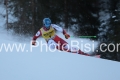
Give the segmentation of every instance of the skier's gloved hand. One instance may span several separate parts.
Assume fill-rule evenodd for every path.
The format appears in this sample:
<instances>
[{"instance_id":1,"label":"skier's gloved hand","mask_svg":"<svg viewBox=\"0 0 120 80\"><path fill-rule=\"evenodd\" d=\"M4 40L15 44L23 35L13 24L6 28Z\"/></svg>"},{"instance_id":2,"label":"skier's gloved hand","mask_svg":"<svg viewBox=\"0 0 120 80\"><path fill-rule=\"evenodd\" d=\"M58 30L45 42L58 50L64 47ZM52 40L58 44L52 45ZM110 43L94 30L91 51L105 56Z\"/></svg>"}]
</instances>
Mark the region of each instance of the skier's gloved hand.
<instances>
[{"instance_id":1,"label":"skier's gloved hand","mask_svg":"<svg viewBox=\"0 0 120 80\"><path fill-rule=\"evenodd\" d=\"M66 39L67 39L71 36L70 35L66 33L67 34L64 34Z\"/></svg>"},{"instance_id":2,"label":"skier's gloved hand","mask_svg":"<svg viewBox=\"0 0 120 80\"><path fill-rule=\"evenodd\" d=\"M34 39L32 42L32 45L36 45L36 41Z\"/></svg>"}]
</instances>

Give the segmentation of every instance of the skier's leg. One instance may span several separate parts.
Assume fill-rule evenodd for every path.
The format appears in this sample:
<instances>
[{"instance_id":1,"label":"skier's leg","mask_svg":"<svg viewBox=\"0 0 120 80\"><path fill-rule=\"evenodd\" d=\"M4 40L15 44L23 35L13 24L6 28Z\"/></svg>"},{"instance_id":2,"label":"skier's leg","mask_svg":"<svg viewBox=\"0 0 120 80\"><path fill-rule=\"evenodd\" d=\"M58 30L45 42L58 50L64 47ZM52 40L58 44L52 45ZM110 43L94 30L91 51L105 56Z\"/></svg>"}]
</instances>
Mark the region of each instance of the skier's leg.
<instances>
[{"instance_id":1,"label":"skier's leg","mask_svg":"<svg viewBox=\"0 0 120 80\"><path fill-rule=\"evenodd\" d=\"M85 53L79 49L78 52L78 54L89 56L91 56L89 54Z\"/></svg>"},{"instance_id":2,"label":"skier's leg","mask_svg":"<svg viewBox=\"0 0 120 80\"><path fill-rule=\"evenodd\" d=\"M55 40L51 39L47 41L48 47L51 49L55 49L55 48L62 51L64 50L68 50L67 49L63 49L65 48L63 47L68 43L66 42L60 38L58 37L57 36L57 40ZM63 44L64 42L64 45Z\"/></svg>"},{"instance_id":3,"label":"skier's leg","mask_svg":"<svg viewBox=\"0 0 120 80\"><path fill-rule=\"evenodd\" d=\"M66 41L56 35L56 38L55 36L54 40L58 45L56 47L57 49L63 51L65 45L68 44Z\"/></svg>"},{"instance_id":4,"label":"skier's leg","mask_svg":"<svg viewBox=\"0 0 120 80\"><path fill-rule=\"evenodd\" d=\"M70 47L67 42L58 36L57 35L54 39L54 41L58 44L57 49L62 50L60 51L65 51L69 52L76 53L79 51L75 49L77 48Z\"/></svg>"},{"instance_id":5,"label":"skier's leg","mask_svg":"<svg viewBox=\"0 0 120 80\"><path fill-rule=\"evenodd\" d=\"M64 51L71 52L71 51L68 44L65 44L61 45L57 44L54 40L50 39L52 40L48 40L48 47L51 49L55 49L55 48L59 50ZM73 51L73 53L74 53L74 52ZM76 53L77 53L77 52L76 51Z\"/></svg>"},{"instance_id":6,"label":"skier's leg","mask_svg":"<svg viewBox=\"0 0 120 80\"><path fill-rule=\"evenodd\" d=\"M62 47L65 47L63 49L68 51L68 52L81 54L82 55L90 56L90 55L86 53L75 47L72 47L67 44L66 45Z\"/></svg>"},{"instance_id":7,"label":"skier's leg","mask_svg":"<svg viewBox=\"0 0 120 80\"><path fill-rule=\"evenodd\" d=\"M77 53L83 55L89 56L89 54L85 53L79 49L78 49L74 47L69 46L67 42L61 38L57 36L54 38L54 41L58 44L60 45L56 47L58 48L56 49L62 50L60 51L65 51L73 53Z\"/></svg>"},{"instance_id":8,"label":"skier's leg","mask_svg":"<svg viewBox=\"0 0 120 80\"><path fill-rule=\"evenodd\" d=\"M68 48L65 47L68 43L63 40L59 38L58 39L60 40L56 41L52 39L48 40L47 43L49 48L51 49L55 49L55 48L62 51L66 51ZM59 43L56 43L57 42ZM64 43L64 44L63 45L63 43ZM69 50L68 51L69 53Z\"/></svg>"},{"instance_id":9,"label":"skier's leg","mask_svg":"<svg viewBox=\"0 0 120 80\"><path fill-rule=\"evenodd\" d=\"M86 53L85 53L79 49L74 47L69 46L67 42L60 38L57 38L60 40L57 41L51 40L53 39L48 40L47 44L48 42L48 46L50 49L54 49L57 48L58 50L65 51L73 53L77 53L83 55L90 56L92 55L90 55ZM55 43L59 41L60 43L61 44ZM96 56L99 57L101 56Z\"/></svg>"},{"instance_id":10,"label":"skier's leg","mask_svg":"<svg viewBox=\"0 0 120 80\"><path fill-rule=\"evenodd\" d=\"M47 43L49 48L51 49L55 49L57 45L57 44L54 40L50 39L50 41L49 39Z\"/></svg>"},{"instance_id":11,"label":"skier's leg","mask_svg":"<svg viewBox=\"0 0 120 80\"><path fill-rule=\"evenodd\" d=\"M71 45L66 44L64 47L64 50L68 50L66 51L73 53L77 53L78 51L78 49L74 47L69 46Z\"/></svg>"},{"instance_id":12,"label":"skier's leg","mask_svg":"<svg viewBox=\"0 0 120 80\"><path fill-rule=\"evenodd\" d=\"M57 37L57 34L53 40L57 43L63 44L66 43L67 45L67 42L58 36Z\"/></svg>"},{"instance_id":13,"label":"skier's leg","mask_svg":"<svg viewBox=\"0 0 120 80\"><path fill-rule=\"evenodd\" d=\"M74 47L70 47L68 44L64 46L64 49L70 50L68 51L72 53L77 53L82 55L91 56L89 54L85 53L79 49Z\"/></svg>"}]
</instances>

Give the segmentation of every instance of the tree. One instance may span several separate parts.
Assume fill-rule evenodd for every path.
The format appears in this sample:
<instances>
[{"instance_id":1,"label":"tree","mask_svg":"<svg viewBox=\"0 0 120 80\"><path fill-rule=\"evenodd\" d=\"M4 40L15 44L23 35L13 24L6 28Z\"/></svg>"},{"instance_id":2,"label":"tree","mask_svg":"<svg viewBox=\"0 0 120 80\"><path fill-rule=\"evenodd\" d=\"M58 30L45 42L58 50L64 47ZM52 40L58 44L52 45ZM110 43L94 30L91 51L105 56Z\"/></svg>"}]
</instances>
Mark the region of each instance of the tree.
<instances>
[{"instance_id":1,"label":"tree","mask_svg":"<svg viewBox=\"0 0 120 80\"><path fill-rule=\"evenodd\" d=\"M98 53L100 53L102 58L113 60L118 61L120 61L120 56L119 45L118 47L119 43L120 37L119 39L120 34L119 30L120 30L119 26L120 24L120 16L119 18L120 14L119 10L120 8L120 1L118 0L113 0L115 1L111 0L110 1L110 7L109 11L110 13L108 14L111 14L110 17L107 22L104 26L106 27L107 26L108 27L107 30L103 30L106 31L104 37L102 37L102 41L100 42L107 44L103 46L102 45L102 50L108 49L104 52L103 53L100 49L100 52ZM106 46L106 45L110 45L111 46Z\"/></svg>"},{"instance_id":2,"label":"tree","mask_svg":"<svg viewBox=\"0 0 120 80\"><path fill-rule=\"evenodd\" d=\"M98 2L97 0L91 0L93 1L89 0L76 0L72 1L69 1L68 4L69 21L68 24L73 27L75 27L72 25L76 25L77 29L78 30L74 33L78 33L75 35L86 35L90 36L95 35L93 36L97 35L98 31L99 22L98 17L99 17L98 14L99 11Z\"/></svg>"}]
</instances>

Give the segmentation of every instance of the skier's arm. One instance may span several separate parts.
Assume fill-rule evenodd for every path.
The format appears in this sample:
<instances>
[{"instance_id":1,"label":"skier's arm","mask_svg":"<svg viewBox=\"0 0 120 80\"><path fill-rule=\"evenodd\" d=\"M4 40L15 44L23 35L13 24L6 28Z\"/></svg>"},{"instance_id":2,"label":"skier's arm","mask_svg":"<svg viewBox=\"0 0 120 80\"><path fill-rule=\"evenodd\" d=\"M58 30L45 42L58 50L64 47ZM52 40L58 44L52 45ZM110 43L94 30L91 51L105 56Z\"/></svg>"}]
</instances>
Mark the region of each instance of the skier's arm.
<instances>
[{"instance_id":1,"label":"skier's arm","mask_svg":"<svg viewBox=\"0 0 120 80\"><path fill-rule=\"evenodd\" d=\"M71 36L68 34L67 33L65 30L65 29L62 28L55 24L51 24L52 27L56 30L64 34L62 35L65 35L65 38L67 39Z\"/></svg>"},{"instance_id":2,"label":"skier's arm","mask_svg":"<svg viewBox=\"0 0 120 80\"><path fill-rule=\"evenodd\" d=\"M42 35L41 31L39 30L33 37L32 41L32 45L35 45L36 41L36 39Z\"/></svg>"}]
</instances>

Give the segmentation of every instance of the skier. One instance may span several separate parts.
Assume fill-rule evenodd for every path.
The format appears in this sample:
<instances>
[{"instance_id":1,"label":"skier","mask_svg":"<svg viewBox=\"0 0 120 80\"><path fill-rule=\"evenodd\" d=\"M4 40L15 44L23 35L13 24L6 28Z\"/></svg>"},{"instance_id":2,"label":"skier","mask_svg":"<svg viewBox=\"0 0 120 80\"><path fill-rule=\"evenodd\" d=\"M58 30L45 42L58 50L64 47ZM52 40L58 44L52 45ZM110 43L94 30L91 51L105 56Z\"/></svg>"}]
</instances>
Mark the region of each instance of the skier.
<instances>
[{"instance_id":1,"label":"skier","mask_svg":"<svg viewBox=\"0 0 120 80\"><path fill-rule=\"evenodd\" d=\"M49 45L54 45L50 47L53 49L55 48L62 51L72 52L70 53L76 53L88 56L90 56L90 55L83 52L79 49L79 50L74 49L76 48L71 47L71 48L67 46L69 46L68 43L57 35L56 36L56 32L54 31L58 31L62 33L63 33L63 34L67 40L70 36L65 30L65 29L62 28L55 24L51 24L51 22L50 18L44 18L43 21L43 25L41 29L39 30L38 31L33 37L32 41L32 45L36 45L36 39L41 36L45 39L48 45L49 48Z\"/></svg>"}]
</instances>

